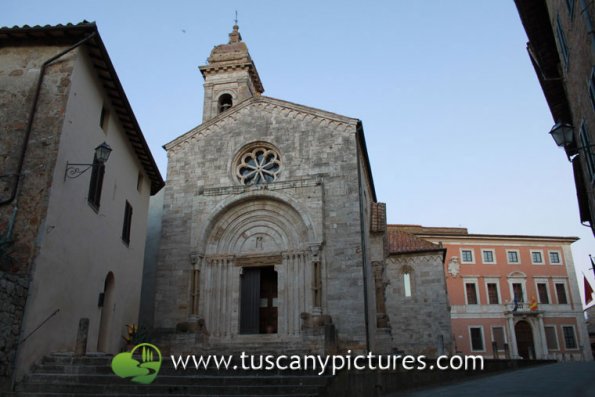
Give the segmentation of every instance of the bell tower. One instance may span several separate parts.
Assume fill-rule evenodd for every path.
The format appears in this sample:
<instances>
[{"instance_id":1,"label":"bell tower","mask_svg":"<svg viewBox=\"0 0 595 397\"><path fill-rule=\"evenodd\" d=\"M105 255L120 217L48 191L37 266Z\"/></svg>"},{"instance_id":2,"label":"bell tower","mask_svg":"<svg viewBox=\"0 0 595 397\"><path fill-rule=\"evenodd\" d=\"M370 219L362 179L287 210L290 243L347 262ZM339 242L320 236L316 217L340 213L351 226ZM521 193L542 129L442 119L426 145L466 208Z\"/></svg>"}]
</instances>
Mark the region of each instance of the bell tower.
<instances>
[{"instance_id":1,"label":"bell tower","mask_svg":"<svg viewBox=\"0 0 595 397\"><path fill-rule=\"evenodd\" d=\"M238 25L234 24L233 30L229 35L229 43L215 46L207 60L207 65L201 66L199 68L205 80L204 89L203 123L223 112L240 102L254 96L259 95L265 91L262 84L255 65L251 58L246 45L242 40Z\"/></svg>"}]
</instances>

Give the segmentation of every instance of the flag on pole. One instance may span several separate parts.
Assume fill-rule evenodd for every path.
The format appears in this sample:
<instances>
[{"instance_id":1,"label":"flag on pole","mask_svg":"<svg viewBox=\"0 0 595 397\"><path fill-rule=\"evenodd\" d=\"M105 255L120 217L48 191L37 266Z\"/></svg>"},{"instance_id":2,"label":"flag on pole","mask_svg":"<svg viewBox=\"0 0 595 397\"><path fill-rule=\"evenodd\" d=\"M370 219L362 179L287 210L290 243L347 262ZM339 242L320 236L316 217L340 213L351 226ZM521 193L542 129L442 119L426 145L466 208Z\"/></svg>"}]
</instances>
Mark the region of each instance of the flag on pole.
<instances>
[{"instance_id":1,"label":"flag on pole","mask_svg":"<svg viewBox=\"0 0 595 397\"><path fill-rule=\"evenodd\" d=\"M592 293L593 295L593 289L590 284L586 277L583 274L584 280L585 302L586 306L587 305L593 300Z\"/></svg>"}]
</instances>

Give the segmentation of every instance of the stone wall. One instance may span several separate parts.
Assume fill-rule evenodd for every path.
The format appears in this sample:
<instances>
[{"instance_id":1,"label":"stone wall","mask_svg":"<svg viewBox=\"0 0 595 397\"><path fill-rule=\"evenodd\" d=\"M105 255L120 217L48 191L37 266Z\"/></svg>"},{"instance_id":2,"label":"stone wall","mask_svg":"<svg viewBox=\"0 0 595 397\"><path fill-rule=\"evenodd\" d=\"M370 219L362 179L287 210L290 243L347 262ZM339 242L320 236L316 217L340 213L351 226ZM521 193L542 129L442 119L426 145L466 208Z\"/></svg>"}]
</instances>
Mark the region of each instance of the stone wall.
<instances>
[{"instance_id":1,"label":"stone wall","mask_svg":"<svg viewBox=\"0 0 595 397\"><path fill-rule=\"evenodd\" d=\"M588 1L546 0L554 38L556 40L560 61L559 67L563 78L566 97L571 110L572 120L553 120L571 123L574 128L576 147L583 147L585 143L580 140L581 127L584 123L587 136L591 145L595 144L595 107L590 90L595 90L595 85L592 74L595 39L592 26L595 15L595 2ZM573 161L581 161L583 178L575 176L575 182L582 184L586 204L590 209L591 227L595 234L595 183L595 174L590 174L586 150L579 150L579 157ZM558 31L558 21L559 21L568 52L568 63L564 59L562 45ZM595 162L595 155L591 154L591 159ZM587 7L583 10L583 2Z\"/></svg>"},{"instance_id":2,"label":"stone wall","mask_svg":"<svg viewBox=\"0 0 595 397\"><path fill-rule=\"evenodd\" d=\"M15 361L16 348L19 339L20 325L27 296L28 278L23 276L0 271L0 377L0 390L6 389L12 372L12 366Z\"/></svg>"},{"instance_id":3,"label":"stone wall","mask_svg":"<svg viewBox=\"0 0 595 397\"><path fill-rule=\"evenodd\" d=\"M407 354L424 354L431 357L449 352L452 338L449 308L443 269L442 252L422 253L393 254L386 260L386 270L389 284L386 289L386 303L387 311L392 328L393 349L403 351ZM410 273L411 287L411 297L405 297L403 275L406 271Z\"/></svg>"},{"instance_id":4,"label":"stone wall","mask_svg":"<svg viewBox=\"0 0 595 397\"><path fill-rule=\"evenodd\" d=\"M59 139L70 82L74 53L64 56L46 68L29 140L25 143L25 134L42 63L63 49L59 47L0 47L0 125L0 203L0 280L0 374L5 380L11 375L27 294L31 264L37 252L37 236L47 210L49 191L59 144ZM27 148L14 201L10 201L17 175L21 149L26 144Z\"/></svg>"},{"instance_id":5,"label":"stone wall","mask_svg":"<svg viewBox=\"0 0 595 397\"><path fill-rule=\"evenodd\" d=\"M36 240L47 209L51 179L58 150L60 134L70 83L74 52L59 59L46 68L43 82L20 177L15 200L9 201L17 175L20 153L25 142L25 133L42 62L62 51L61 47L29 47L0 47L0 125L0 203L0 246L0 363L0 375L6 380L10 376L27 295L30 267L38 249Z\"/></svg>"}]
</instances>

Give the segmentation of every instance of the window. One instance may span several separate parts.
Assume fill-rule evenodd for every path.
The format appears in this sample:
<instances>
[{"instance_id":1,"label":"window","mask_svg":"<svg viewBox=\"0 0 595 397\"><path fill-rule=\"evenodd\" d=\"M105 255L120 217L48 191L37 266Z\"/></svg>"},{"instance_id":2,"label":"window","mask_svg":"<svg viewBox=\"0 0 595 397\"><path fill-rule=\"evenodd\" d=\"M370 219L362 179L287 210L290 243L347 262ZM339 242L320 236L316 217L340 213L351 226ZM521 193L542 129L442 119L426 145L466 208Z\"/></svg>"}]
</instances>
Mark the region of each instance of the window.
<instances>
[{"instance_id":1,"label":"window","mask_svg":"<svg viewBox=\"0 0 595 397\"><path fill-rule=\"evenodd\" d=\"M500 304L499 299L498 288L496 283L489 283L487 284L488 296L488 304Z\"/></svg>"},{"instance_id":2,"label":"window","mask_svg":"<svg viewBox=\"0 0 595 397\"><path fill-rule=\"evenodd\" d=\"M560 264L560 256L559 252L555 251L550 251L549 254L550 264Z\"/></svg>"},{"instance_id":3,"label":"window","mask_svg":"<svg viewBox=\"0 0 595 397\"><path fill-rule=\"evenodd\" d=\"M124 216L122 232L122 240L128 245L130 242L130 237L131 225L133 209L129 202L127 200L126 202Z\"/></svg>"},{"instance_id":4,"label":"window","mask_svg":"<svg viewBox=\"0 0 595 397\"><path fill-rule=\"evenodd\" d=\"M507 251L507 255L508 263L511 264L515 264L519 263L519 252L517 251Z\"/></svg>"},{"instance_id":5,"label":"window","mask_svg":"<svg viewBox=\"0 0 595 397\"><path fill-rule=\"evenodd\" d=\"M221 95L218 100L218 114L219 114L227 110L232 107L233 102L232 97L231 95L226 93Z\"/></svg>"},{"instance_id":6,"label":"window","mask_svg":"<svg viewBox=\"0 0 595 397\"><path fill-rule=\"evenodd\" d=\"M99 125L101 129L105 132L107 132L108 123L109 119L109 111L105 105L102 108L100 116Z\"/></svg>"},{"instance_id":7,"label":"window","mask_svg":"<svg viewBox=\"0 0 595 397\"><path fill-rule=\"evenodd\" d=\"M466 283L465 286L466 290L467 304L478 304L477 291L475 283Z\"/></svg>"},{"instance_id":8,"label":"window","mask_svg":"<svg viewBox=\"0 0 595 397\"><path fill-rule=\"evenodd\" d=\"M548 350L559 350L559 347L557 338L556 327L554 326L546 326L544 327L546 338L547 346Z\"/></svg>"},{"instance_id":9,"label":"window","mask_svg":"<svg viewBox=\"0 0 595 397\"><path fill-rule=\"evenodd\" d=\"M483 260L484 263L488 263L491 264L495 263L494 255L494 251L492 250L482 250Z\"/></svg>"},{"instance_id":10,"label":"window","mask_svg":"<svg viewBox=\"0 0 595 397\"><path fill-rule=\"evenodd\" d=\"M565 35L561 23L560 17L558 14L557 19L556 28L556 32L560 49L560 53L566 70L568 69L569 59L569 51L566 40Z\"/></svg>"},{"instance_id":11,"label":"window","mask_svg":"<svg viewBox=\"0 0 595 397\"><path fill-rule=\"evenodd\" d=\"M513 291L513 295L514 299L518 302L522 302L524 301L524 297L522 285L521 283L513 283L512 285Z\"/></svg>"},{"instance_id":12,"label":"window","mask_svg":"<svg viewBox=\"0 0 595 397\"><path fill-rule=\"evenodd\" d=\"M502 327L492 327L493 340L496 344L496 349L499 350L504 350L505 341L504 328Z\"/></svg>"},{"instance_id":13,"label":"window","mask_svg":"<svg viewBox=\"0 0 595 397\"><path fill-rule=\"evenodd\" d=\"M586 149L580 153L585 153L585 160L587 164L587 168L589 176L592 183L595 179L595 163L594 152L592 148L590 148L591 144L589 134L586 128L586 124L583 122L580 129L580 136L581 146Z\"/></svg>"},{"instance_id":14,"label":"window","mask_svg":"<svg viewBox=\"0 0 595 397\"><path fill-rule=\"evenodd\" d=\"M480 327L470 327L471 346L471 350L474 351L483 351L484 349L483 336L482 328Z\"/></svg>"},{"instance_id":15,"label":"window","mask_svg":"<svg viewBox=\"0 0 595 397\"><path fill-rule=\"evenodd\" d=\"M574 327L572 326L562 326L563 333L564 337L565 348L568 349L577 349L576 336L575 337Z\"/></svg>"},{"instance_id":16,"label":"window","mask_svg":"<svg viewBox=\"0 0 595 397\"><path fill-rule=\"evenodd\" d=\"M567 296L566 291L565 284L563 283L556 283L555 285L558 302L558 304L568 304Z\"/></svg>"},{"instance_id":17,"label":"window","mask_svg":"<svg viewBox=\"0 0 595 397\"><path fill-rule=\"evenodd\" d=\"M549 298L547 288L547 284L543 283L538 283L537 286L539 299L539 303L548 304L549 304Z\"/></svg>"},{"instance_id":18,"label":"window","mask_svg":"<svg viewBox=\"0 0 595 397\"><path fill-rule=\"evenodd\" d=\"M137 181L137 190L138 192L142 192L142 186L144 178L142 171L140 171L138 172Z\"/></svg>"},{"instance_id":19,"label":"window","mask_svg":"<svg viewBox=\"0 0 595 397\"><path fill-rule=\"evenodd\" d=\"M105 169L105 165L94 158L93 163L91 176L88 197L88 202L91 206L91 207L97 211L99 210L102 190L102 186L104 177Z\"/></svg>"},{"instance_id":20,"label":"window","mask_svg":"<svg viewBox=\"0 0 595 397\"><path fill-rule=\"evenodd\" d=\"M472 250L468 250L465 249L461 250L461 259L463 263L473 263L473 252Z\"/></svg>"},{"instance_id":21,"label":"window","mask_svg":"<svg viewBox=\"0 0 595 397\"><path fill-rule=\"evenodd\" d=\"M532 263L535 264L542 264L543 262L543 256L541 251L531 251L531 255Z\"/></svg>"},{"instance_id":22,"label":"window","mask_svg":"<svg viewBox=\"0 0 595 397\"><path fill-rule=\"evenodd\" d=\"M411 297L411 280L410 273L404 273L403 276L404 287L404 291L405 297Z\"/></svg>"},{"instance_id":23,"label":"window","mask_svg":"<svg viewBox=\"0 0 595 397\"><path fill-rule=\"evenodd\" d=\"M269 145L263 144L248 149L238 158L235 169L236 176L242 185L253 185L270 183L274 181L278 178L281 168L281 163L279 153Z\"/></svg>"}]
</instances>

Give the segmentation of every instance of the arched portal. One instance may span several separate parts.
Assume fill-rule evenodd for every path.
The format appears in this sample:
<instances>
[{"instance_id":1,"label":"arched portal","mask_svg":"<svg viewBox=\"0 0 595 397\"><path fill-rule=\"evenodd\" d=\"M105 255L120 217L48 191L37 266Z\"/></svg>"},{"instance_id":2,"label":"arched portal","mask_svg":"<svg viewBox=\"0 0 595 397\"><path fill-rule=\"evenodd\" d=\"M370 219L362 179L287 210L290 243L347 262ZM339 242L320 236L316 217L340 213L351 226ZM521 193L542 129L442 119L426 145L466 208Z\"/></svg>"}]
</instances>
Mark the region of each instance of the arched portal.
<instances>
[{"instance_id":1,"label":"arched portal","mask_svg":"<svg viewBox=\"0 0 595 397\"><path fill-rule=\"evenodd\" d=\"M97 345L97 351L102 352L108 352L109 348L109 335L110 327L113 311L113 293L115 281L113 273L109 272L106 276L104 283L103 297L102 301L98 340Z\"/></svg>"},{"instance_id":2,"label":"arched portal","mask_svg":"<svg viewBox=\"0 0 595 397\"><path fill-rule=\"evenodd\" d=\"M516 337L518 354L524 359L535 359L535 348L533 338L533 334L531 325L526 320L521 320L516 323L515 328L515 335Z\"/></svg>"},{"instance_id":3,"label":"arched portal","mask_svg":"<svg viewBox=\"0 0 595 397\"><path fill-rule=\"evenodd\" d=\"M249 334L261 334L300 335L301 313L312 311L316 267L311 258L310 244L312 232L296 209L284 201L269 197L253 197L222 208L205 230L204 259L201 271L199 309L210 335L215 338L225 339L234 335Z\"/></svg>"}]
</instances>

